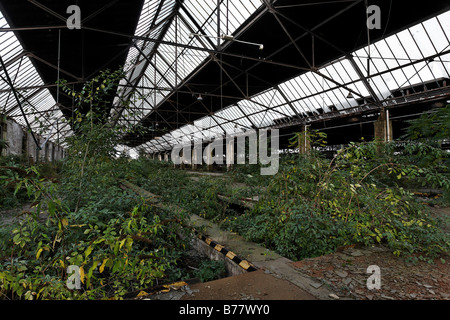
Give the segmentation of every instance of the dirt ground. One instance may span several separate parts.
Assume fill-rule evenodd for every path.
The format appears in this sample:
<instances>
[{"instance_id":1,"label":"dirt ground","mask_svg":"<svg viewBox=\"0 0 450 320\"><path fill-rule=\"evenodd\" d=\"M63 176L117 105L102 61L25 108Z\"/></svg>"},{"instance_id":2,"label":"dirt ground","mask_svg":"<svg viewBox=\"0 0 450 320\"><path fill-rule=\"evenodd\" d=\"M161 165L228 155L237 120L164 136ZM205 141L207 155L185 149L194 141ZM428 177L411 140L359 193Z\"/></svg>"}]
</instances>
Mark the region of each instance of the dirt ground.
<instances>
[{"instance_id":1,"label":"dirt ground","mask_svg":"<svg viewBox=\"0 0 450 320\"><path fill-rule=\"evenodd\" d=\"M370 248L349 248L336 253L321 257L303 260L292 264L301 273L307 275L336 292L338 296L361 300L450 300L450 256L446 255L435 259L433 264L420 260L415 263L409 262L404 258L394 256L390 250L381 246ZM381 290L367 290L367 281L370 276L367 272L367 268L373 265L380 267L381 273ZM445 222L441 227L446 232L450 232L450 208L431 207L432 214Z\"/></svg>"},{"instance_id":2,"label":"dirt ground","mask_svg":"<svg viewBox=\"0 0 450 320\"><path fill-rule=\"evenodd\" d=\"M316 288L323 286L334 294L328 298L346 300L450 300L450 258L444 262L437 258L433 264L421 261L414 264L410 263L401 258L395 257L388 249L381 247L371 248L351 248L330 255L294 262L290 265L302 274L312 278L318 284ZM257 271L204 283L197 283L187 286L182 289L168 293L154 295L147 298L153 300L318 300L317 298L288 281L279 278L264 270ZM373 265L379 266L381 271L381 290L369 290L366 285L370 276L367 272L367 268Z\"/></svg>"},{"instance_id":3,"label":"dirt ground","mask_svg":"<svg viewBox=\"0 0 450 320\"><path fill-rule=\"evenodd\" d=\"M337 253L293 263L294 267L302 273L308 275L323 285L335 292L338 297L342 298L346 297L359 300L450 300L450 261L448 256L444 261L436 258L433 265L423 261L419 261L415 264L406 261L393 255L390 250L380 247L373 248L349 249ZM367 268L373 265L379 266L381 273L381 290L367 290L367 282L371 274L367 274Z\"/></svg>"},{"instance_id":4,"label":"dirt ground","mask_svg":"<svg viewBox=\"0 0 450 320\"><path fill-rule=\"evenodd\" d=\"M232 277L224 278L210 282L194 284L190 286L192 294L184 295L180 300L316 300L316 298L302 290L293 284L285 280L279 279L261 270L256 271Z\"/></svg>"}]
</instances>

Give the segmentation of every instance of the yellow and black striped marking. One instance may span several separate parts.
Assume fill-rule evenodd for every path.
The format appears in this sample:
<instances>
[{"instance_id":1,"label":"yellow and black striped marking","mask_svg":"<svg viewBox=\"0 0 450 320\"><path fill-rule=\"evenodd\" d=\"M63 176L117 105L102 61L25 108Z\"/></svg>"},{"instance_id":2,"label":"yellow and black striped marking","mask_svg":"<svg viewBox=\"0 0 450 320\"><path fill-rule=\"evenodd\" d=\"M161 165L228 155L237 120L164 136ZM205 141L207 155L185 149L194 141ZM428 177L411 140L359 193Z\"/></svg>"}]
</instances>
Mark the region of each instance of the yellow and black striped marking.
<instances>
[{"instance_id":1,"label":"yellow and black striped marking","mask_svg":"<svg viewBox=\"0 0 450 320\"><path fill-rule=\"evenodd\" d=\"M211 239L206 237L198 232L199 231L194 230L194 232L200 240L204 241L204 242L217 251L221 253L234 262L242 268L248 272L256 271L257 269L256 267L249 262L241 258L231 251L230 251L223 246Z\"/></svg>"}]
</instances>

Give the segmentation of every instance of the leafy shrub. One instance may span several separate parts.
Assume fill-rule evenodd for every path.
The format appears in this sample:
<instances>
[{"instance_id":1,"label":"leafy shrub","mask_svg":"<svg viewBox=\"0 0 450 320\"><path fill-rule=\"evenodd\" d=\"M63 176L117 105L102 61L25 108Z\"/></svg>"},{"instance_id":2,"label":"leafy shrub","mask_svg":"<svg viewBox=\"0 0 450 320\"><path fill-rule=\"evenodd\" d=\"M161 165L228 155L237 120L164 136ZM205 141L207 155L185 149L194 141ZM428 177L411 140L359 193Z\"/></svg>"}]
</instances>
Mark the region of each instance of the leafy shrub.
<instances>
[{"instance_id":1,"label":"leafy shrub","mask_svg":"<svg viewBox=\"0 0 450 320\"><path fill-rule=\"evenodd\" d=\"M7 157L0 157L0 210L15 208L21 204L30 200L30 194L24 189L17 189L17 180L20 175L26 175L31 172L29 167L25 164L24 157L14 156L9 156Z\"/></svg>"},{"instance_id":2,"label":"leafy shrub","mask_svg":"<svg viewBox=\"0 0 450 320\"><path fill-rule=\"evenodd\" d=\"M86 103L91 107L88 114L77 113L73 120L75 135L66 140L68 157L62 164L62 168L40 167L42 172L48 174L60 173L60 184L40 178L39 168L33 167L26 170L16 168L8 178L0 177L1 184L14 180L16 192L25 192L36 204L35 209L21 222L0 231L0 298L5 299L90 299L121 298L125 293L145 288L165 279L169 268L177 268L176 261L189 244L184 240L190 229L182 227L187 217L151 207L137 195L121 189L117 179L130 176L129 159L118 154L116 148L122 137L130 128L108 124L96 111L101 111L106 99L102 99L114 89L114 83L120 79L120 72L103 72L83 87L81 93L65 87L66 92L76 98L79 107ZM72 291L67 288L66 282L68 278L67 269L71 264L80 267L81 290ZM20 169L22 174L13 174Z\"/></svg>"},{"instance_id":3,"label":"leafy shrub","mask_svg":"<svg viewBox=\"0 0 450 320\"><path fill-rule=\"evenodd\" d=\"M177 250L184 250L186 244L175 237L177 232L182 232L176 220L161 220L165 216L144 205L136 206L128 215L112 217L104 224L81 224L68 213L61 212L61 202L49 202L49 216L45 224L31 217L12 230L13 237L2 242L2 253L9 257L18 257L5 260L0 266L0 293L5 297L12 298L59 299L84 299L89 298L120 297L124 293L153 285L157 279L164 279L165 270L175 263ZM73 292L66 287L67 269L71 265L79 266L83 290Z\"/></svg>"},{"instance_id":4,"label":"leafy shrub","mask_svg":"<svg viewBox=\"0 0 450 320\"><path fill-rule=\"evenodd\" d=\"M224 277L226 274L226 270L225 265L223 261L207 260L203 260L199 268L194 272L194 276L201 280L199 281L205 282L215 280Z\"/></svg>"},{"instance_id":5,"label":"leafy shrub","mask_svg":"<svg viewBox=\"0 0 450 320\"><path fill-rule=\"evenodd\" d=\"M427 166L420 167L409 159L414 154L415 146L393 144L385 146L374 143L353 144L341 151L332 161L326 160L313 151L307 156L295 156L288 159L281 164L279 173L271 180L258 205L252 210L229 221L228 226L251 240L259 242L292 259L299 259L331 253L341 246L357 244L368 245L383 243L390 247L397 255L408 255L416 253L432 256L448 252L450 238L439 229L437 221L431 217L429 210L415 199L412 193L400 185L417 183L425 179L427 184L448 190L450 185L448 177L443 170L438 154L427 153L433 161ZM400 147L402 153L397 153ZM380 154L380 148L384 148Z\"/></svg>"}]
</instances>

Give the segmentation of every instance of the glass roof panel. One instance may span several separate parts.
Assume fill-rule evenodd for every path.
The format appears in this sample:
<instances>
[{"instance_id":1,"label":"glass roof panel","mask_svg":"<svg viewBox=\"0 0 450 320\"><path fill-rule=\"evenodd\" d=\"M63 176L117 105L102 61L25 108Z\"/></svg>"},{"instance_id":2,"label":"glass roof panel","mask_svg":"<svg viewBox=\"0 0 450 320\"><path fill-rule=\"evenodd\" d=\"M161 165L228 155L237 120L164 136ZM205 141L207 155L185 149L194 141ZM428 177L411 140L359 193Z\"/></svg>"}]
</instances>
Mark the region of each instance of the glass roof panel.
<instances>
[{"instance_id":1,"label":"glass roof panel","mask_svg":"<svg viewBox=\"0 0 450 320\"><path fill-rule=\"evenodd\" d=\"M450 78L450 53L448 54L442 55L439 60L437 59L432 63L430 65L433 70L433 74L438 78L447 77L445 78Z\"/></svg>"},{"instance_id":2,"label":"glass roof panel","mask_svg":"<svg viewBox=\"0 0 450 320\"><path fill-rule=\"evenodd\" d=\"M244 115L237 106L232 106L228 108L227 108L216 113L216 115L227 119L234 120L239 118L244 117Z\"/></svg>"},{"instance_id":3,"label":"glass roof panel","mask_svg":"<svg viewBox=\"0 0 450 320\"><path fill-rule=\"evenodd\" d=\"M370 92L349 59L342 57L318 70L333 82L314 72L308 72L287 81L274 88L253 96L250 100L239 101L236 106L227 106L213 116L207 116L179 129L159 140L148 144L154 148L167 147L186 136L203 135L199 130L205 130L204 137L236 130L236 125L246 127L271 125L277 119L299 115L308 116L332 110L334 105L338 110L345 110L358 105L358 101L348 97L348 88L365 97L370 97ZM442 54L450 49L450 11L448 11L352 53L357 67L368 79L369 86L379 99L384 100L396 90L450 76L450 53ZM178 4L176 0L146 0L135 32L136 35L197 47L213 49L222 33L233 34L263 3L259 0L222 1L220 5L220 19L218 31L218 12L215 1L186 0ZM126 63L127 81L122 81L118 93L125 97L130 97L134 110L122 114L134 121L140 120L158 106L209 57L209 53L192 48L183 48L141 39L134 41L135 47L130 48ZM40 86L44 85L29 58L21 56L23 49L13 32L2 32L0 36L0 54L8 66L8 71L16 87ZM19 90L34 127L38 128L43 122L51 131L51 123L63 115L57 111L46 117L45 112L54 108L56 103L47 89ZM20 110L6 83L2 81L0 85L0 110L24 123ZM8 27L5 18L0 13L0 26ZM203 33L212 38L191 36L192 33ZM120 99L115 99L116 108L120 108ZM137 92L131 94L134 85Z\"/></svg>"},{"instance_id":4,"label":"glass roof panel","mask_svg":"<svg viewBox=\"0 0 450 320\"><path fill-rule=\"evenodd\" d=\"M44 84L29 58L21 53L25 51L13 32L2 32L0 35L0 54L6 66L10 78L18 94L23 109L30 124L33 131L37 134L48 135L52 132L57 132L55 125L63 116L59 109L55 108L56 102L48 89L38 88ZM25 119L9 86L3 79L6 78L5 73L2 69L0 72L3 78L0 82L0 113L5 114L24 127L27 125ZM4 28L9 28L8 23L0 11L0 25ZM29 89L25 90L26 87L35 87L35 89ZM50 141L54 141L55 137L51 137ZM69 130L65 131L70 134Z\"/></svg>"},{"instance_id":5,"label":"glass roof panel","mask_svg":"<svg viewBox=\"0 0 450 320\"><path fill-rule=\"evenodd\" d=\"M425 57L433 55L437 53L436 49L433 45L428 34L425 30L423 24L418 25L414 26L409 29L416 46L420 53L422 57ZM431 33L436 32L441 28L435 29L436 25L428 24L428 28Z\"/></svg>"},{"instance_id":6,"label":"glass roof panel","mask_svg":"<svg viewBox=\"0 0 450 320\"><path fill-rule=\"evenodd\" d=\"M273 89L271 89L267 91L252 97L252 100L261 104L267 107L273 107L281 105L286 103L286 101L283 97L279 90Z\"/></svg>"}]
</instances>

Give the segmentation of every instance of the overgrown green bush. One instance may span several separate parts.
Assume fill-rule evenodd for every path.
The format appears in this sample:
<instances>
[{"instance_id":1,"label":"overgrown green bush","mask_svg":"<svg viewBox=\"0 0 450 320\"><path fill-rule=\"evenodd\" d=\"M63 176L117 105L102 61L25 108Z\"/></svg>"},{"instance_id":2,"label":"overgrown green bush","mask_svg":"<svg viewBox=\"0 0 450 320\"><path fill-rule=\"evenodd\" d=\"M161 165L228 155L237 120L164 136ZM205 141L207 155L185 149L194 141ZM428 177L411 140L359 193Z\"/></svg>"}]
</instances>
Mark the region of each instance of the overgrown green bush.
<instances>
[{"instance_id":1,"label":"overgrown green bush","mask_svg":"<svg viewBox=\"0 0 450 320\"><path fill-rule=\"evenodd\" d=\"M448 174L441 171L443 159L439 160L441 153L426 152L433 160L430 165L420 167L410 160L417 151L418 145L399 145L395 143L384 145L371 142L351 145L342 151L331 161L325 159L313 150L309 155L294 156L282 163L278 174L271 180L258 205L252 210L229 221L229 227L253 241L259 242L294 260L331 253L341 246L357 244L368 245L383 243L391 248L396 255L411 255L416 253L432 257L442 253L448 253L449 239L438 227L438 223L430 214L429 209L417 201L412 192L401 186L425 181L429 185L448 190L450 185Z\"/></svg>"},{"instance_id":2,"label":"overgrown green bush","mask_svg":"<svg viewBox=\"0 0 450 320\"><path fill-rule=\"evenodd\" d=\"M134 172L130 179L136 184L150 192L162 197L162 201L180 206L189 213L196 214L211 220L216 221L225 218L225 213L229 206L230 202L224 202L217 196L222 195L229 197L231 201L236 198L253 196L255 191L258 187L257 184L250 187L244 186L238 187L234 187L232 182L236 181L231 174L223 177L214 177L191 175L182 170L173 169L173 165L164 162L142 159L131 163L130 171Z\"/></svg>"},{"instance_id":3,"label":"overgrown green bush","mask_svg":"<svg viewBox=\"0 0 450 320\"><path fill-rule=\"evenodd\" d=\"M59 200L50 200L48 204L48 219L43 223L33 216L22 222L12 230L13 237L2 241L3 262L0 266L0 292L3 298L48 299L98 299L110 297L119 297L128 292L146 288L155 284L156 279L164 280L166 269L174 265L179 254L185 249L187 243L177 238L177 232L183 232L177 220L165 219L166 215L144 204L134 207L131 212L116 214L109 212L93 212L102 220L102 215L110 216L102 222L83 224L69 212L64 212L63 205ZM70 291L65 284L68 278L67 269L71 264L80 267L82 290Z\"/></svg>"},{"instance_id":4,"label":"overgrown green bush","mask_svg":"<svg viewBox=\"0 0 450 320\"><path fill-rule=\"evenodd\" d=\"M200 281L205 282L209 281L216 280L225 276L226 276L226 269L225 265L223 261L208 260L204 260L200 265L198 269L194 272L194 276L200 280Z\"/></svg>"},{"instance_id":5,"label":"overgrown green bush","mask_svg":"<svg viewBox=\"0 0 450 320\"><path fill-rule=\"evenodd\" d=\"M66 140L68 157L64 161L60 173L60 181L42 179L36 166L26 170L14 169L15 175L6 179L14 181L16 191L25 191L37 205L24 220L0 230L0 299L92 299L121 298L125 293L146 288L166 279L169 269L176 269L178 260L186 250L188 243L184 240L190 229L184 227L184 216L152 207L134 193L120 189L118 178L130 177L129 158L119 156L116 149L123 134L131 129L103 121L96 113L106 101L105 97L114 87L113 83L120 79L120 73L105 72L86 84L81 92L75 92L65 86L65 91L76 98L79 107L86 103L91 107L87 115L76 111L76 118L72 121L77 134ZM80 267L81 290L69 290L66 282L69 277L66 270L72 265ZM42 171L54 174L53 168L47 167ZM5 178L1 178L1 184L5 183Z\"/></svg>"},{"instance_id":6,"label":"overgrown green bush","mask_svg":"<svg viewBox=\"0 0 450 320\"><path fill-rule=\"evenodd\" d=\"M0 138L0 155L2 150L3 149L7 149L9 147L8 142Z\"/></svg>"},{"instance_id":7,"label":"overgrown green bush","mask_svg":"<svg viewBox=\"0 0 450 320\"><path fill-rule=\"evenodd\" d=\"M199 214L245 236L249 239L263 244L293 259L317 256L334 252L338 247L356 244L364 245L383 244L390 247L396 255L412 256L416 253L428 258L448 252L449 238L439 227L440 222L433 218L428 207L423 205L412 192L417 188L424 186L448 192L450 186L447 165L448 155L440 149L424 143L408 141L383 144L374 142L354 143L340 152L333 160L328 160L312 149L308 155L295 155L282 159L279 173L268 179L252 179L251 172L257 176L256 167L238 166L223 178L196 177L195 181L187 178L184 171L171 169L167 164L154 161L150 164L154 169L138 183L143 187L163 197L164 201L178 204L189 212ZM219 193L232 198L259 195L261 199L253 210L230 210L228 204L218 198ZM251 187L240 188L233 185L233 181L253 183ZM319 136L312 140L322 145L325 137Z\"/></svg>"},{"instance_id":8,"label":"overgrown green bush","mask_svg":"<svg viewBox=\"0 0 450 320\"><path fill-rule=\"evenodd\" d=\"M18 156L12 155L10 156L0 157L0 210L11 209L16 207L30 200L30 198L25 189L16 190L17 179L20 173L23 174L27 174L27 169L29 169L28 163L24 156Z\"/></svg>"}]
</instances>

